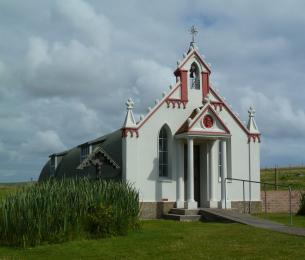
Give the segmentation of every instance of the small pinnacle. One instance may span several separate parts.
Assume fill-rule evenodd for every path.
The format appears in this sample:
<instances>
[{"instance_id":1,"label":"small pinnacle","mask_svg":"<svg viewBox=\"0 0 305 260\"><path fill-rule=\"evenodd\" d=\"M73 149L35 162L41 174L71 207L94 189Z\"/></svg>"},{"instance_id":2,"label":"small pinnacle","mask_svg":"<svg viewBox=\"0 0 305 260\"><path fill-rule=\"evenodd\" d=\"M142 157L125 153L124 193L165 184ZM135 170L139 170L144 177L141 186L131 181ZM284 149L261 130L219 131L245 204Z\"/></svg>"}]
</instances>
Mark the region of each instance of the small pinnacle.
<instances>
[{"instance_id":1,"label":"small pinnacle","mask_svg":"<svg viewBox=\"0 0 305 260\"><path fill-rule=\"evenodd\" d=\"M130 98L126 101L125 105L126 103L127 109L128 110L133 109L134 105L134 103L132 99Z\"/></svg>"}]
</instances>

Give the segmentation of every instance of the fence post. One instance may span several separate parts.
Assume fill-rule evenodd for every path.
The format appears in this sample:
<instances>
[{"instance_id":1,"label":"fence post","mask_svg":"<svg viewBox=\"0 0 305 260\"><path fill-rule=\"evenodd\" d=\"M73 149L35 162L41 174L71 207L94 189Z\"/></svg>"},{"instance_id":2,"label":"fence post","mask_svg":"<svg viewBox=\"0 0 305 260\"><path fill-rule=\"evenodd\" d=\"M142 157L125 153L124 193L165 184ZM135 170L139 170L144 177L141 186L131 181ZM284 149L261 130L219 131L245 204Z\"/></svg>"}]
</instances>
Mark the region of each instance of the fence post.
<instances>
[{"instance_id":1,"label":"fence post","mask_svg":"<svg viewBox=\"0 0 305 260\"><path fill-rule=\"evenodd\" d=\"M275 190L278 190L277 181L277 167L276 165L274 171L275 169L275 177L274 175L275 179L275 181L274 179L275 183Z\"/></svg>"},{"instance_id":2,"label":"fence post","mask_svg":"<svg viewBox=\"0 0 305 260\"><path fill-rule=\"evenodd\" d=\"M290 219L290 225L294 224L292 222L292 210L291 199L292 201L291 194L291 188L289 184L289 205Z\"/></svg>"},{"instance_id":3,"label":"fence post","mask_svg":"<svg viewBox=\"0 0 305 260\"><path fill-rule=\"evenodd\" d=\"M244 211L244 215L246 213L245 200L245 182L243 179L243 201Z\"/></svg>"},{"instance_id":4,"label":"fence post","mask_svg":"<svg viewBox=\"0 0 305 260\"><path fill-rule=\"evenodd\" d=\"M267 216L267 195L266 188L266 184L264 184L264 188L265 198L265 216Z\"/></svg>"}]
</instances>

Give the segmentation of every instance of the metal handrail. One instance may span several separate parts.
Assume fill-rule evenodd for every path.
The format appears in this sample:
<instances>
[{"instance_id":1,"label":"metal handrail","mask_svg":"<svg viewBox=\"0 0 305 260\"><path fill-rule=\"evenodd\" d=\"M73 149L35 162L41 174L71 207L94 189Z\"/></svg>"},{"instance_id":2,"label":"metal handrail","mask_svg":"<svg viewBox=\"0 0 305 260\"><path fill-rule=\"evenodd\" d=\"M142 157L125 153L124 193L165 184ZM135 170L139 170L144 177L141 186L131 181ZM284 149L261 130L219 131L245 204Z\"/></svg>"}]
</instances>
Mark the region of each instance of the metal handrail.
<instances>
[{"instance_id":1,"label":"metal handrail","mask_svg":"<svg viewBox=\"0 0 305 260\"><path fill-rule=\"evenodd\" d=\"M291 194L292 190L290 185L282 185L271 183L255 181L243 179L233 178L228 177L226 178L225 179L225 209L227 209L227 180L234 181L239 181L243 182L243 197L244 213L246 213L245 200L245 182L250 183L262 184L264 185L264 189L265 197L264 195L265 203L265 215L267 212L267 206L266 199L267 201L265 185L268 185L280 187L284 187L288 189L289 193L289 207L290 221L290 225L292 225L292 207L291 202L292 204ZM251 206L250 193L250 189L249 191L249 213L251 213Z\"/></svg>"}]
</instances>

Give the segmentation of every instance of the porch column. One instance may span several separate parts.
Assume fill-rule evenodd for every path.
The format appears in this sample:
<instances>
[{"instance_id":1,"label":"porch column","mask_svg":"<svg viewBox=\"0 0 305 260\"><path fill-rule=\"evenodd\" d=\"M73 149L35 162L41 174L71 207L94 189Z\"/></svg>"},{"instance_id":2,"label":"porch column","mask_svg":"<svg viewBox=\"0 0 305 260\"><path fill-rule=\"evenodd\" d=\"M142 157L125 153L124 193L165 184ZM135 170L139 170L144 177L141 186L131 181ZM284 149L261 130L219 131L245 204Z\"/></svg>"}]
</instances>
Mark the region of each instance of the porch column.
<instances>
[{"instance_id":1,"label":"porch column","mask_svg":"<svg viewBox=\"0 0 305 260\"><path fill-rule=\"evenodd\" d=\"M215 166L214 159L214 147L215 141L211 141L209 144L209 192L210 190L209 199L209 207L212 208L217 208L218 204L217 199L216 201L215 190L216 183L215 180L216 176L215 175L214 164Z\"/></svg>"},{"instance_id":2,"label":"porch column","mask_svg":"<svg viewBox=\"0 0 305 260\"><path fill-rule=\"evenodd\" d=\"M184 146L183 142L179 141L177 145L178 150L177 153L177 167L177 195L176 208L184 208Z\"/></svg>"},{"instance_id":3,"label":"porch column","mask_svg":"<svg viewBox=\"0 0 305 260\"><path fill-rule=\"evenodd\" d=\"M188 159L187 180L187 199L186 208L190 209L193 208L197 208L197 203L194 199L194 168L193 153L194 155L193 148L193 139L191 138L187 138L188 155Z\"/></svg>"},{"instance_id":4,"label":"porch column","mask_svg":"<svg viewBox=\"0 0 305 260\"><path fill-rule=\"evenodd\" d=\"M221 183L221 208L225 208L226 193L225 180L226 176L227 178L227 142L225 141L221 141L222 151L222 163L221 161L222 166Z\"/></svg>"}]
</instances>

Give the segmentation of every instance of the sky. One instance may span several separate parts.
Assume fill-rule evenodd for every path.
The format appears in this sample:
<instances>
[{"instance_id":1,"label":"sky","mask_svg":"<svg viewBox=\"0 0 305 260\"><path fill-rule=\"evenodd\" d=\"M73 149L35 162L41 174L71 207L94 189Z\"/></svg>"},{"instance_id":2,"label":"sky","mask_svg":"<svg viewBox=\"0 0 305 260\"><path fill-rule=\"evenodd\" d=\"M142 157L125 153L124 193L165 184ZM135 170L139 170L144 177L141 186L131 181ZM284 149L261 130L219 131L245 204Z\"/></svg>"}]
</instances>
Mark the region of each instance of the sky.
<instances>
[{"instance_id":1,"label":"sky","mask_svg":"<svg viewBox=\"0 0 305 260\"><path fill-rule=\"evenodd\" d=\"M305 1L260 1L205 1L167 1L161 0L151 1L57 0L0 0L0 182L25 181L38 178L40 171L50 154L64 150L105 134L121 127L125 114L125 101L131 96L135 102L134 115L146 114L147 110L175 80L173 73L177 60L181 60L183 53L187 51L191 37L188 31L193 24L198 28L197 45L212 67L211 83L217 88L243 120L248 120L248 107L254 104L256 121L262 134L261 153L261 167L305 164L305 15Z\"/></svg>"}]
</instances>

